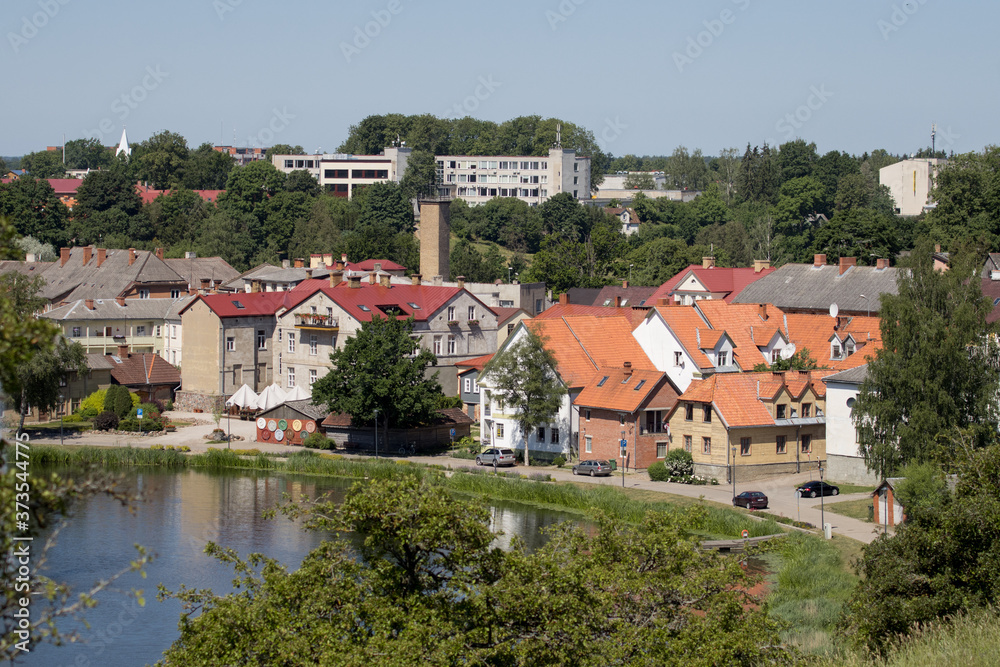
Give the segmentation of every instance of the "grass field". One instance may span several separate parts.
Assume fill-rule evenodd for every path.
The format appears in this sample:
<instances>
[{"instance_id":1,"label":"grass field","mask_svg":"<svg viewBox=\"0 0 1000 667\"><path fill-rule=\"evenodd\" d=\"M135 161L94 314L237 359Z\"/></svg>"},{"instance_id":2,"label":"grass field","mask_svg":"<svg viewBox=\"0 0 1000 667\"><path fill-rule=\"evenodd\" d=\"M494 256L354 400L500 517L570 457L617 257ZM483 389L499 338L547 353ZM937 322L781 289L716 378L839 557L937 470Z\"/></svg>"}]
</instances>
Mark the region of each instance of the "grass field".
<instances>
[{"instance_id":1,"label":"grass field","mask_svg":"<svg viewBox=\"0 0 1000 667\"><path fill-rule=\"evenodd\" d=\"M869 513L869 507L873 504L869 498L857 499L857 500L833 502L827 500L825 504L825 511L860 520L865 522L872 523Z\"/></svg>"}]
</instances>

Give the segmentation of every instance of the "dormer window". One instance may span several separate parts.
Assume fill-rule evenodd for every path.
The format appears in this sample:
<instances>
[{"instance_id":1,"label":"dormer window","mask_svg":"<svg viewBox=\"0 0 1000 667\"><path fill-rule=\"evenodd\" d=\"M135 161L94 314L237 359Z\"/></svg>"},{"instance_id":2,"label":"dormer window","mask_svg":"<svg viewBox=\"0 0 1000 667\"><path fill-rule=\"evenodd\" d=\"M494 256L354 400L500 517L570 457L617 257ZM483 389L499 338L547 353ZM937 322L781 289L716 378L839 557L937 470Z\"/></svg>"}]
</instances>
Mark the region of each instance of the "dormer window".
<instances>
[{"instance_id":1,"label":"dormer window","mask_svg":"<svg viewBox=\"0 0 1000 667\"><path fill-rule=\"evenodd\" d=\"M728 351L720 351L718 354L718 366L722 367L728 365Z\"/></svg>"},{"instance_id":2,"label":"dormer window","mask_svg":"<svg viewBox=\"0 0 1000 667\"><path fill-rule=\"evenodd\" d=\"M777 404L776 407L776 419L786 419L786 404Z\"/></svg>"},{"instance_id":3,"label":"dormer window","mask_svg":"<svg viewBox=\"0 0 1000 667\"><path fill-rule=\"evenodd\" d=\"M841 347L839 343L833 343L831 350L831 359L841 359Z\"/></svg>"}]
</instances>

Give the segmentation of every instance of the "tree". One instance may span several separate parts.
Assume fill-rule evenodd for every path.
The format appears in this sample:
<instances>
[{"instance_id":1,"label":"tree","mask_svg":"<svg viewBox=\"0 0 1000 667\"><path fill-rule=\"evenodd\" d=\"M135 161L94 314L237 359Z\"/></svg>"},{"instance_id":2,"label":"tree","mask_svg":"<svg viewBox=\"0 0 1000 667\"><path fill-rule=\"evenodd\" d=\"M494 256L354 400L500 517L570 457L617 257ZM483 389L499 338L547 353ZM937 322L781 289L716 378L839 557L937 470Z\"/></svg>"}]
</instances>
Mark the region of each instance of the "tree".
<instances>
[{"instance_id":1,"label":"tree","mask_svg":"<svg viewBox=\"0 0 1000 667\"><path fill-rule=\"evenodd\" d=\"M180 169L181 175L181 185L192 190L220 190L225 188L229 174L235 166L235 161L227 154L216 150L211 143L204 143L196 149L189 152L187 160Z\"/></svg>"},{"instance_id":2,"label":"tree","mask_svg":"<svg viewBox=\"0 0 1000 667\"><path fill-rule=\"evenodd\" d=\"M113 158L113 153L98 140L92 137L67 141L65 145L65 168L70 169L102 169L110 166Z\"/></svg>"},{"instance_id":3,"label":"tree","mask_svg":"<svg viewBox=\"0 0 1000 667\"><path fill-rule=\"evenodd\" d=\"M182 188L160 196L144 206L143 211L151 229L153 236L168 247L178 244L184 244L189 247L194 243L205 220L211 215L215 208L214 204L208 202L192 190Z\"/></svg>"},{"instance_id":4,"label":"tree","mask_svg":"<svg viewBox=\"0 0 1000 667\"><path fill-rule=\"evenodd\" d=\"M126 168L120 164L115 164L110 169L91 172L83 180L77 190L77 202L73 210L73 221L71 228L79 243L96 243L107 239L113 235L129 236L131 219L139 213L142 207L142 201Z\"/></svg>"},{"instance_id":5,"label":"tree","mask_svg":"<svg viewBox=\"0 0 1000 667\"><path fill-rule=\"evenodd\" d=\"M354 425L359 426L375 419L376 411L388 428L406 428L427 424L433 415L442 392L435 373L428 379L425 373L427 367L436 364L436 357L412 338L414 320L374 315L342 347L330 355L333 368L313 385L313 403L319 405L326 405L330 411L350 415Z\"/></svg>"},{"instance_id":6,"label":"tree","mask_svg":"<svg viewBox=\"0 0 1000 667\"><path fill-rule=\"evenodd\" d=\"M793 664L797 654L781 646L777 626L745 591L751 581L736 559L700 550L687 527L700 521L702 508L673 513L648 513L637 526L600 516L595 537L568 521L551 530L547 544L529 554L520 543L506 552L495 546L485 505L456 498L444 488L408 475L404 479L358 483L343 504L286 505L280 510L291 517L306 517L308 529L336 533L341 539L321 543L294 572L260 553L246 558L211 543L207 550L234 570L240 586L228 596L191 588L161 595L183 602L179 637L164 656L169 664L253 664L506 665L655 665L678 666ZM356 552L349 549L345 535L355 536Z\"/></svg>"},{"instance_id":7,"label":"tree","mask_svg":"<svg viewBox=\"0 0 1000 667\"><path fill-rule=\"evenodd\" d=\"M312 196L317 196L320 192L320 187L318 181L308 170L303 169L299 170L294 170L286 175L285 190L288 192L300 192Z\"/></svg>"},{"instance_id":8,"label":"tree","mask_svg":"<svg viewBox=\"0 0 1000 667\"><path fill-rule=\"evenodd\" d=\"M51 243L43 243L32 237L26 236L17 240L16 245L25 255L32 254L36 257L36 261L47 262L55 261L58 257L54 247Z\"/></svg>"},{"instance_id":9,"label":"tree","mask_svg":"<svg viewBox=\"0 0 1000 667\"><path fill-rule=\"evenodd\" d=\"M649 190L654 190L656 187L652 174L645 172L630 172L624 181L624 186L626 189Z\"/></svg>"},{"instance_id":10,"label":"tree","mask_svg":"<svg viewBox=\"0 0 1000 667\"><path fill-rule=\"evenodd\" d=\"M451 273L451 280L455 280L459 276L464 276L467 281L489 283L501 278L505 279L507 274L507 263L495 245L490 245L485 253L479 252L475 245L466 240L460 240L451 250L449 258L449 265Z\"/></svg>"},{"instance_id":11,"label":"tree","mask_svg":"<svg viewBox=\"0 0 1000 667\"><path fill-rule=\"evenodd\" d=\"M782 182L797 178L801 178L811 176L819 157L817 151L816 144L811 142L807 144L803 139L796 139L780 145L777 160L781 175Z\"/></svg>"},{"instance_id":12,"label":"tree","mask_svg":"<svg viewBox=\"0 0 1000 667\"><path fill-rule=\"evenodd\" d=\"M869 468L886 478L908 463L920 463L941 455L934 446L935 438L956 429L968 430L976 445L982 446L994 438L997 419L996 397L999 386L996 366L987 362L982 350L991 345L986 317L992 311L992 302L982 295L978 274L982 263L972 247L953 253L951 267L942 273L934 270L930 244L925 242L914 248L912 267L897 274L898 295L881 295L880 328L883 346L871 362L852 414L858 433L859 448Z\"/></svg>"},{"instance_id":13,"label":"tree","mask_svg":"<svg viewBox=\"0 0 1000 667\"><path fill-rule=\"evenodd\" d=\"M732 204L736 191L737 174L739 170L740 157L737 148L734 147L721 150L717 159L719 183L727 206Z\"/></svg>"},{"instance_id":14,"label":"tree","mask_svg":"<svg viewBox=\"0 0 1000 667\"><path fill-rule=\"evenodd\" d=\"M51 151L45 150L32 153L25 155L21 158L21 169L25 170L34 178L42 179L51 178L64 178L66 167L62 162L62 154L58 151Z\"/></svg>"},{"instance_id":15,"label":"tree","mask_svg":"<svg viewBox=\"0 0 1000 667\"><path fill-rule=\"evenodd\" d=\"M413 208L399 184L394 182L378 182L365 187L356 197L360 213L357 223L357 227L385 228L394 234L398 232L413 233L414 229L414 221Z\"/></svg>"},{"instance_id":16,"label":"tree","mask_svg":"<svg viewBox=\"0 0 1000 667\"><path fill-rule=\"evenodd\" d=\"M941 168L936 178L932 196L937 206L928 216L927 222L933 235L941 241L979 236L985 234L991 248L996 248L1000 242L1000 147L990 145L981 153L971 153L953 156L949 163Z\"/></svg>"},{"instance_id":17,"label":"tree","mask_svg":"<svg viewBox=\"0 0 1000 667\"><path fill-rule=\"evenodd\" d=\"M769 146L765 143L762 150L756 146L751 150L749 143L740 163L736 181L736 186L739 200L743 202L775 203L781 181L780 169L773 155Z\"/></svg>"},{"instance_id":18,"label":"tree","mask_svg":"<svg viewBox=\"0 0 1000 667\"><path fill-rule=\"evenodd\" d=\"M808 349L804 348L797 351L786 359L781 358L769 364L765 362L761 362L753 367L754 372L798 370L813 370L818 368L817 360L811 357Z\"/></svg>"},{"instance_id":19,"label":"tree","mask_svg":"<svg viewBox=\"0 0 1000 667\"><path fill-rule=\"evenodd\" d=\"M164 130L138 145L134 162L139 179L145 181L155 189L166 189L175 187L182 182L183 170L188 161L189 151L184 136Z\"/></svg>"},{"instance_id":20,"label":"tree","mask_svg":"<svg viewBox=\"0 0 1000 667\"><path fill-rule=\"evenodd\" d=\"M275 155L305 155L306 153L301 145L297 145L293 146L288 144L275 144L275 145L267 149L265 154L269 159Z\"/></svg>"},{"instance_id":21,"label":"tree","mask_svg":"<svg viewBox=\"0 0 1000 667\"><path fill-rule=\"evenodd\" d=\"M486 380L480 383L489 388L487 401L490 393L499 399L516 414L516 422L525 442L525 465L529 465L528 439L537 426L549 422L558 411L567 392L565 385L556 374L557 365L553 353L545 347L545 341L529 327L525 327L524 334L495 354L482 372Z\"/></svg>"},{"instance_id":22,"label":"tree","mask_svg":"<svg viewBox=\"0 0 1000 667\"><path fill-rule=\"evenodd\" d=\"M437 167L434 153L424 150L414 150L410 155L407 161L407 167L400 184L404 196L407 200L424 196L437 196Z\"/></svg>"},{"instance_id":23,"label":"tree","mask_svg":"<svg viewBox=\"0 0 1000 667\"><path fill-rule=\"evenodd\" d=\"M47 180L34 178L28 175L23 175L7 184L0 183L0 216L5 216L15 223L17 233L24 236L30 236L41 242L62 246L69 238L66 232L69 211L56 194Z\"/></svg>"}]
</instances>

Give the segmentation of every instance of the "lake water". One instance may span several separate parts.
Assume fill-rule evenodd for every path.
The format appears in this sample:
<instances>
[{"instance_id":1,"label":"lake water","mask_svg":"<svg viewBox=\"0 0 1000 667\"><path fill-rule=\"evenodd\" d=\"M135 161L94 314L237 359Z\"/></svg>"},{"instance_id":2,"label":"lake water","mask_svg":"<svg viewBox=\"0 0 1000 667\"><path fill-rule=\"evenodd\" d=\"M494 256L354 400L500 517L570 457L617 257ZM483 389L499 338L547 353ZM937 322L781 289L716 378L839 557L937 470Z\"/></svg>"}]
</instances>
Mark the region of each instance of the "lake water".
<instances>
[{"instance_id":1,"label":"lake water","mask_svg":"<svg viewBox=\"0 0 1000 667\"><path fill-rule=\"evenodd\" d=\"M261 519L261 512L281 502L283 494L315 496L328 493L341 500L353 481L305 476L196 471L164 472L154 470L127 474L127 481L147 498L132 514L118 502L105 498L92 498L75 506L71 520L63 528L42 572L58 581L70 584L75 591L84 590L127 565L136 555L133 544L141 544L158 556L146 569L147 578L129 572L98 597L99 605L85 614L91 628L64 620L59 625L61 630L79 629L83 642L56 647L40 643L19 664L49 667L131 666L155 663L178 635L177 624L182 609L178 601L156 601L158 583L175 592L183 583L191 588L210 588L217 593L231 592L232 570L202 553L208 540L234 549L244 556L255 551L271 556L292 569L327 536L307 531L285 518ZM578 515L542 510L512 503L495 503L491 511L493 529L506 533L497 541L505 548L513 535L519 535L531 550L543 543L542 528L564 520L578 520ZM132 589L142 589L147 602L142 608L126 593Z\"/></svg>"}]
</instances>

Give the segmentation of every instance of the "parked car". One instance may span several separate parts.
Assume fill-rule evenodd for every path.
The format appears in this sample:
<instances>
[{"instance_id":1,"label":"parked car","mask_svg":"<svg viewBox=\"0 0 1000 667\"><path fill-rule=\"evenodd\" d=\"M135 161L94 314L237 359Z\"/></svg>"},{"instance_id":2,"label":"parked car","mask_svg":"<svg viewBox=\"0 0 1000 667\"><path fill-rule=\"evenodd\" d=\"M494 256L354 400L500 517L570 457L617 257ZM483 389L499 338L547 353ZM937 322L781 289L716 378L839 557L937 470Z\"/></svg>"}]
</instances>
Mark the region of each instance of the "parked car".
<instances>
[{"instance_id":1,"label":"parked car","mask_svg":"<svg viewBox=\"0 0 1000 667\"><path fill-rule=\"evenodd\" d=\"M614 469L608 460L585 460L575 464L572 468L573 475L588 475L592 476L605 475L610 475Z\"/></svg>"},{"instance_id":2,"label":"parked car","mask_svg":"<svg viewBox=\"0 0 1000 667\"><path fill-rule=\"evenodd\" d=\"M803 497L815 498L819 495L831 495L835 496L839 494L839 487L825 482L814 480L801 485L797 490Z\"/></svg>"},{"instance_id":3,"label":"parked car","mask_svg":"<svg viewBox=\"0 0 1000 667\"><path fill-rule=\"evenodd\" d=\"M498 465L511 466L516 465L516 457L515 453L512 449L502 448L492 448L484 451L477 455L476 460L476 465Z\"/></svg>"},{"instance_id":4,"label":"parked car","mask_svg":"<svg viewBox=\"0 0 1000 667\"><path fill-rule=\"evenodd\" d=\"M746 491L739 494L733 498L733 506L741 506L750 509L766 509L768 506L768 498L763 492L755 491Z\"/></svg>"}]
</instances>

